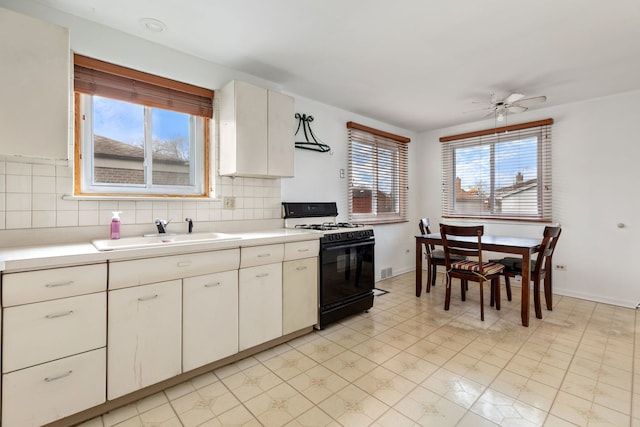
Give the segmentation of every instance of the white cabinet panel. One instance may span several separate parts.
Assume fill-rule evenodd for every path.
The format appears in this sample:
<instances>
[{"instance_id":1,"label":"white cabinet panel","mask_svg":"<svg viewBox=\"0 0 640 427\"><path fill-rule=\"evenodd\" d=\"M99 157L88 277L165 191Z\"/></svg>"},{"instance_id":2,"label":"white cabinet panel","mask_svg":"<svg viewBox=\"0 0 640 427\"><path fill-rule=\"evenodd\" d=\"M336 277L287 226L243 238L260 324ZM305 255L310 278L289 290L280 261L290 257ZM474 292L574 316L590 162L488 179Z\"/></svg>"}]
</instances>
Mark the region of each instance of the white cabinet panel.
<instances>
[{"instance_id":1,"label":"white cabinet panel","mask_svg":"<svg viewBox=\"0 0 640 427\"><path fill-rule=\"evenodd\" d=\"M192 253L152 258L113 262L109 265L109 289L115 289L176 279L201 275L239 268L240 249L232 249L198 253Z\"/></svg>"},{"instance_id":2,"label":"white cabinet panel","mask_svg":"<svg viewBox=\"0 0 640 427\"><path fill-rule=\"evenodd\" d=\"M2 386L2 425L14 427L39 426L73 414L105 402L105 348L99 349L3 375Z\"/></svg>"},{"instance_id":3,"label":"white cabinet panel","mask_svg":"<svg viewBox=\"0 0 640 427\"><path fill-rule=\"evenodd\" d=\"M231 355L238 353L238 270L184 279L183 284L183 371L188 371Z\"/></svg>"},{"instance_id":4,"label":"white cabinet panel","mask_svg":"<svg viewBox=\"0 0 640 427\"><path fill-rule=\"evenodd\" d=\"M239 347L241 351L281 336L282 332L282 263L277 263L239 269Z\"/></svg>"},{"instance_id":5,"label":"white cabinet panel","mask_svg":"<svg viewBox=\"0 0 640 427\"><path fill-rule=\"evenodd\" d=\"M232 81L218 91L220 127L220 175L268 177L294 176L294 136L295 132L294 101L292 97L262 88L240 81Z\"/></svg>"},{"instance_id":6,"label":"white cabinet panel","mask_svg":"<svg viewBox=\"0 0 640 427\"><path fill-rule=\"evenodd\" d=\"M292 260L312 257L316 257L319 252L319 239L304 241L296 242L289 242L285 244L284 260Z\"/></svg>"},{"instance_id":7,"label":"white cabinet panel","mask_svg":"<svg viewBox=\"0 0 640 427\"><path fill-rule=\"evenodd\" d=\"M2 343L3 351L3 373L12 371L59 358L105 346L106 342L106 291L94 294L85 295L44 302L11 307L4 310L4 317Z\"/></svg>"},{"instance_id":8,"label":"white cabinet panel","mask_svg":"<svg viewBox=\"0 0 640 427\"><path fill-rule=\"evenodd\" d=\"M181 344L182 286L180 279L167 282L159 283L113 291L109 291L108 302L108 370L107 387L109 400L177 375L181 373Z\"/></svg>"},{"instance_id":9,"label":"white cabinet panel","mask_svg":"<svg viewBox=\"0 0 640 427\"><path fill-rule=\"evenodd\" d=\"M2 301L3 307L37 302L102 291L106 289L107 271L107 263L68 267L4 274L2 278Z\"/></svg>"},{"instance_id":10,"label":"white cabinet panel","mask_svg":"<svg viewBox=\"0 0 640 427\"><path fill-rule=\"evenodd\" d=\"M283 335L297 331L316 324L318 317L318 261L317 257L308 258L291 261L285 261L283 264L283 305L282 309L283 317Z\"/></svg>"},{"instance_id":11,"label":"white cabinet panel","mask_svg":"<svg viewBox=\"0 0 640 427\"><path fill-rule=\"evenodd\" d=\"M241 258L240 267L242 268L275 263L280 262L284 259L284 244L276 244L272 245L266 245L250 247L241 247Z\"/></svg>"}]
</instances>

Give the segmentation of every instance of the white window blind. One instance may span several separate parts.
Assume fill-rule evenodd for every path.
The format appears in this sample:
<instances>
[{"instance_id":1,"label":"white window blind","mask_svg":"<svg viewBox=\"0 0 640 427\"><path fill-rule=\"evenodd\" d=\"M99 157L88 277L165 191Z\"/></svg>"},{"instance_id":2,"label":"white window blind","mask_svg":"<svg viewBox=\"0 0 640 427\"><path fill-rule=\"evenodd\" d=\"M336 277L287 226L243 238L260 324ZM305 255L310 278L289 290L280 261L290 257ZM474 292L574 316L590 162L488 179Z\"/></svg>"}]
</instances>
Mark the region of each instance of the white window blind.
<instances>
[{"instance_id":1,"label":"white window blind","mask_svg":"<svg viewBox=\"0 0 640 427\"><path fill-rule=\"evenodd\" d=\"M407 159L409 138L396 135L374 129L352 122L348 122L349 134L349 151L348 155L349 177L348 185L349 213L350 221L358 223L380 223L399 222L407 220L408 161Z\"/></svg>"},{"instance_id":2,"label":"white window blind","mask_svg":"<svg viewBox=\"0 0 640 427\"><path fill-rule=\"evenodd\" d=\"M552 221L551 135L552 119L539 121L442 138L443 180L442 206L444 217L467 217L543 221Z\"/></svg>"}]
</instances>

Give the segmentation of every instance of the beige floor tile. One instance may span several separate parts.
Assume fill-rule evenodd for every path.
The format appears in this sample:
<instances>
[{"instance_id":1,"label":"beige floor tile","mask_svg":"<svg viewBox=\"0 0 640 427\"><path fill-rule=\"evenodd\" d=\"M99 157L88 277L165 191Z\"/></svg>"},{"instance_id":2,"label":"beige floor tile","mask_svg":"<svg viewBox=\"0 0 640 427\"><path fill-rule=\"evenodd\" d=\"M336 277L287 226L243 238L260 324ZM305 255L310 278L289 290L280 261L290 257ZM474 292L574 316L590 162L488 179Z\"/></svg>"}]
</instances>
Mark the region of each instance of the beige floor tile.
<instances>
[{"instance_id":1,"label":"beige floor tile","mask_svg":"<svg viewBox=\"0 0 640 427\"><path fill-rule=\"evenodd\" d=\"M558 389L543 384L526 377L507 371L503 371L490 386L490 389L510 397L524 402L538 409L548 412L557 394Z\"/></svg>"},{"instance_id":2,"label":"beige floor tile","mask_svg":"<svg viewBox=\"0 0 640 427\"><path fill-rule=\"evenodd\" d=\"M381 364L385 362L401 352L401 350L385 343L374 338L370 338L365 341L349 349L377 364Z\"/></svg>"},{"instance_id":3,"label":"beige floor tile","mask_svg":"<svg viewBox=\"0 0 640 427\"><path fill-rule=\"evenodd\" d=\"M260 394L281 383L281 379L267 368L261 364L257 364L231 376L223 378L222 382L242 403Z\"/></svg>"},{"instance_id":4,"label":"beige floor tile","mask_svg":"<svg viewBox=\"0 0 640 427\"><path fill-rule=\"evenodd\" d=\"M555 416L578 425L602 425L617 426L630 425L631 418L629 416L593 403L590 401L561 391L558 395L551 409L550 413Z\"/></svg>"},{"instance_id":5,"label":"beige floor tile","mask_svg":"<svg viewBox=\"0 0 640 427\"><path fill-rule=\"evenodd\" d=\"M387 405L358 388L352 385L349 385L333 395L318 405L321 409L338 422L345 426L370 426L374 422L384 413L390 408Z\"/></svg>"},{"instance_id":6,"label":"beige floor tile","mask_svg":"<svg viewBox=\"0 0 640 427\"><path fill-rule=\"evenodd\" d=\"M401 413L393 409L390 409L381 416L377 421L372 424L372 427L413 427L417 425L412 420Z\"/></svg>"},{"instance_id":7,"label":"beige floor tile","mask_svg":"<svg viewBox=\"0 0 640 427\"><path fill-rule=\"evenodd\" d=\"M337 374L323 366L317 366L287 381L308 399L316 404L326 399L341 389L347 386L350 383Z\"/></svg>"},{"instance_id":8,"label":"beige floor tile","mask_svg":"<svg viewBox=\"0 0 640 427\"><path fill-rule=\"evenodd\" d=\"M377 367L354 382L356 386L390 406L392 406L400 400L404 396L417 386L416 384L389 370L383 367Z\"/></svg>"},{"instance_id":9,"label":"beige floor tile","mask_svg":"<svg viewBox=\"0 0 640 427\"><path fill-rule=\"evenodd\" d=\"M330 359L324 362L323 365L348 381L352 382L373 370L377 365L369 360L352 351L345 351Z\"/></svg>"},{"instance_id":10,"label":"beige floor tile","mask_svg":"<svg viewBox=\"0 0 640 427\"><path fill-rule=\"evenodd\" d=\"M77 425L77 427L102 427L104 426L101 415L97 417Z\"/></svg>"},{"instance_id":11,"label":"beige floor tile","mask_svg":"<svg viewBox=\"0 0 640 427\"><path fill-rule=\"evenodd\" d=\"M435 364L406 352L400 352L400 353L380 365L417 384L421 383L440 368Z\"/></svg>"},{"instance_id":12,"label":"beige floor tile","mask_svg":"<svg viewBox=\"0 0 640 427\"><path fill-rule=\"evenodd\" d=\"M506 371L511 372L530 378L534 379L539 382L555 388L559 388L566 371L560 368L541 362L518 355L516 355L505 367Z\"/></svg>"},{"instance_id":13,"label":"beige floor tile","mask_svg":"<svg viewBox=\"0 0 640 427\"><path fill-rule=\"evenodd\" d=\"M148 411L140 414L140 418L144 425L149 425L182 426L176 414L169 403L166 403L162 405Z\"/></svg>"},{"instance_id":14,"label":"beige floor tile","mask_svg":"<svg viewBox=\"0 0 640 427\"><path fill-rule=\"evenodd\" d=\"M368 335L358 332L353 329L349 327L346 327L331 333L324 335L325 338L347 349L354 347L370 338Z\"/></svg>"},{"instance_id":15,"label":"beige floor tile","mask_svg":"<svg viewBox=\"0 0 640 427\"><path fill-rule=\"evenodd\" d=\"M442 368L441 368L424 381L421 385L435 393L441 395L460 406L469 409L484 391L486 387L481 384Z\"/></svg>"},{"instance_id":16,"label":"beige floor tile","mask_svg":"<svg viewBox=\"0 0 640 427\"><path fill-rule=\"evenodd\" d=\"M297 347L297 350L319 363L323 363L332 358L345 351L345 348L323 337L319 337L319 338Z\"/></svg>"},{"instance_id":17,"label":"beige floor tile","mask_svg":"<svg viewBox=\"0 0 640 427\"><path fill-rule=\"evenodd\" d=\"M471 411L499 425L539 426L542 425L547 415L546 411L540 410L524 402L489 389L484 393L472 407Z\"/></svg>"},{"instance_id":18,"label":"beige floor tile","mask_svg":"<svg viewBox=\"0 0 640 427\"><path fill-rule=\"evenodd\" d=\"M172 406L185 426L195 426L218 416L236 406L240 405L240 401L220 382L216 382L171 401Z\"/></svg>"},{"instance_id":19,"label":"beige floor tile","mask_svg":"<svg viewBox=\"0 0 640 427\"><path fill-rule=\"evenodd\" d=\"M290 422L305 412L313 407L313 403L297 392L294 388L287 384L283 383L256 397L246 402L245 405L249 410L258 420L263 426L282 426Z\"/></svg>"},{"instance_id":20,"label":"beige floor tile","mask_svg":"<svg viewBox=\"0 0 640 427\"><path fill-rule=\"evenodd\" d=\"M377 340L394 347L400 350L404 350L414 344L420 340L420 338L414 335L409 334L404 331L400 329L394 328L390 328L385 331L377 335L376 338Z\"/></svg>"},{"instance_id":21,"label":"beige floor tile","mask_svg":"<svg viewBox=\"0 0 640 427\"><path fill-rule=\"evenodd\" d=\"M419 385L399 401L393 408L405 415L420 425L431 426L454 426L460 421L467 411L467 409Z\"/></svg>"},{"instance_id":22,"label":"beige floor tile","mask_svg":"<svg viewBox=\"0 0 640 427\"><path fill-rule=\"evenodd\" d=\"M217 422L224 426L229 427L262 427L262 424L250 413L248 409L241 405L226 412L218 417Z\"/></svg>"},{"instance_id":23,"label":"beige floor tile","mask_svg":"<svg viewBox=\"0 0 640 427\"><path fill-rule=\"evenodd\" d=\"M289 427L340 427L340 424L316 406L315 406L309 410L292 421L285 426Z\"/></svg>"},{"instance_id":24,"label":"beige floor tile","mask_svg":"<svg viewBox=\"0 0 640 427\"><path fill-rule=\"evenodd\" d=\"M481 384L488 386L500 372L500 368L469 356L462 353L458 353L442 366L443 368Z\"/></svg>"},{"instance_id":25,"label":"beige floor tile","mask_svg":"<svg viewBox=\"0 0 640 427\"><path fill-rule=\"evenodd\" d=\"M450 349L438 343L433 342L426 339L423 339L406 349L407 352L432 363L438 366L442 366L443 365L456 354L456 351Z\"/></svg>"},{"instance_id":26,"label":"beige floor tile","mask_svg":"<svg viewBox=\"0 0 640 427\"><path fill-rule=\"evenodd\" d=\"M302 373L315 366L317 366L317 362L297 350L289 348L289 350L267 360L263 364L281 378L287 380Z\"/></svg>"}]
</instances>

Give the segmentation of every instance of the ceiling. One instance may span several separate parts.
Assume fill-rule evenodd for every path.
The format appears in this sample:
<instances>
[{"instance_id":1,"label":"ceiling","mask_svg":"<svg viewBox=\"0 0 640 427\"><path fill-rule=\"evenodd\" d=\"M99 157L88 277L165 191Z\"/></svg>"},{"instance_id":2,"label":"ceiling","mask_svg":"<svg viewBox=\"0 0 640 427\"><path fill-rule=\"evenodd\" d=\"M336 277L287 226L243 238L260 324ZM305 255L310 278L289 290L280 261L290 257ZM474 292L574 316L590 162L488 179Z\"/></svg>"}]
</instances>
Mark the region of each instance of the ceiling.
<instances>
[{"instance_id":1,"label":"ceiling","mask_svg":"<svg viewBox=\"0 0 640 427\"><path fill-rule=\"evenodd\" d=\"M494 0L316 0L36 0L42 4L177 49L212 62L272 81L287 91L406 129L420 132L480 120L486 113L476 101L488 102L492 93L507 94L513 91L529 96L547 95L547 103L532 105L530 110L640 89L640 0L538 0L534 1ZM158 19L168 26L161 34L145 30L139 20L145 17Z\"/></svg>"}]
</instances>

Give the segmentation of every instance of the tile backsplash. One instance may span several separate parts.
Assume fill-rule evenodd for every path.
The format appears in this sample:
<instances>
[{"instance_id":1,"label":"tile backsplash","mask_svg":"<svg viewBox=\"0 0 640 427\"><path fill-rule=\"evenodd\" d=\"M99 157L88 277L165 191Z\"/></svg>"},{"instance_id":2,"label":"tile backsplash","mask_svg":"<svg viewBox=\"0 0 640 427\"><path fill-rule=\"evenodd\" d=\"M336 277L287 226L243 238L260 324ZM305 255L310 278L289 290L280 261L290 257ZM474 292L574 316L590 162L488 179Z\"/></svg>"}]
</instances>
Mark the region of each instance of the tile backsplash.
<instances>
[{"instance_id":1,"label":"tile backsplash","mask_svg":"<svg viewBox=\"0 0 640 427\"><path fill-rule=\"evenodd\" d=\"M0 230L39 229L109 225L113 211L122 211L121 218L123 226L134 224L153 224L155 217L182 223L187 216L198 222L275 219L281 218L281 192L280 179L273 179L216 177L215 188L216 198L202 199L157 199L131 198L90 200L72 197L73 183L72 168L64 160L50 160L20 157L0 157ZM235 196L235 210L223 209L222 200L226 196Z\"/></svg>"}]
</instances>

